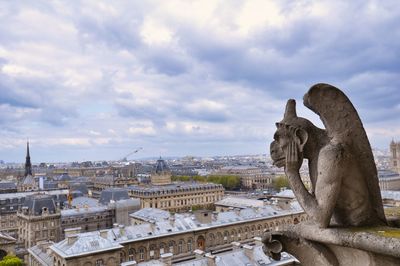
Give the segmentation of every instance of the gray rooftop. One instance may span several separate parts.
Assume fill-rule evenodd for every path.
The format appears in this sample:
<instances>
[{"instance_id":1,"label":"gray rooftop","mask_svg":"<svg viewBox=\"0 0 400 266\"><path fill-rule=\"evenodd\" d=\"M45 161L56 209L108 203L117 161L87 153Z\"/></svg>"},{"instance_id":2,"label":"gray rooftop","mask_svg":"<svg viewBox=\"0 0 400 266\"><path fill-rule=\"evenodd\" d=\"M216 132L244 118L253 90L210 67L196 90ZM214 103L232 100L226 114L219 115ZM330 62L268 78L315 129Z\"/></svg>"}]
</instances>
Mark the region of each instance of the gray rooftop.
<instances>
[{"instance_id":1,"label":"gray rooftop","mask_svg":"<svg viewBox=\"0 0 400 266\"><path fill-rule=\"evenodd\" d=\"M0 194L0 200L4 199L23 198L28 197L26 196L38 194L38 192L36 191L32 191L30 192L24 192L10 193L6 193ZM67 189L63 189L61 190L55 190L45 191L41 191L40 194L57 195L61 194L66 195L68 194L68 190Z\"/></svg>"},{"instance_id":2,"label":"gray rooftop","mask_svg":"<svg viewBox=\"0 0 400 266\"><path fill-rule=\"evenodd\" d=\"M116 201L128 199L130 198L128 194L128 190L127 189L119 188L110 188L103 190L101 193L99 201L100 203L105 205L113 201L115 202Z\"/></svg>"},{"instance_id":3,"label":"gray rooftop","mask_svg":"<svg viewBox=\"0 0 400 266\"><path fill-rule=\"evenodd\" d=\"M260 207L264 206L264 202L261 200L251 199L240 197L238 197L228 196L214 203L215 205L219 205L229 207L245 208L248 207Z\"/></svg>"},{"instance_id":4,"label":"gray rooftop","mask_svg":"<svg viewBox=\"0 0 400 266\"><path fill-rule=\"evenodd\" d=\"M400 191L384 190L381 191L382 199L387 199L400 200Z\"/></svg>"},{"instance_id":5,"label":"gray rooftop","mask_svg":"<svg viewBox=\"0 0 400 266\"><path fill-rule=\"evenodd\" d=\"M156 165L155 172L158 174L162 173L166 171L169 171L169 169L165 161L160 157L160 159L158 159Z\"/></svg>"},{"instance_id":6,"label":"gray rooftop","mask_svg":"<svg viewBox=\"0 0 400 266\"><path fill-rule=\"evenodd\" d=\"M219 188L223 189L222 185L220 184L208 183L203 183L191 182L193 183L185 182L177 182L171 184L160 186L155 186L151 185L147 186L140 186L136 185L130 186L127 188L131 191L138 192L147 192L151 193L164 192L180 190L187 191L199 189L206 189Z\"/></svg>"},{"instance_id":7,"label":"gray rooftop","mask_svg":"<svg viewBox=\"0 0 400 266\"><path fill-rule=\"evenodd\" d=\"M64 217L77 215L81 215L87 213L98 213L103 212L109 209L108 207L104 206L93 206L95 207L90 207L78 208L61 210L61 216Z\"/></svg>"},{"instance_id":8,"label":"gray rooftop","mask_svg":"<svg viewBox=\"0 0 400 266\"><path fill-rule=\"evenodd\" d=\"M36 184L34 177L32 175L28 175L25 177L24 178L22 182L23 185L35 185L35 182Z\"/></svg>"},{"instance_id":9,"label":"gray rooftop","mask_svg":"<svg viewBox=\"0 0 400 266\"><path fill-rule=\"evenodd\" d=\"M28 252L38 260L41 264L41 265L52 266L53 264L52 256L45 251L38 245L37 245L28 249Z\"/></svg>"},{"instance_id":10,"label":"gray rooftop","mask_svg":"<svg viewBox=\"0 0 400 266\"><path fill-rule=\"evenodd\" d=\"M98 200L96 199L82 196L78 196L80 197L73 198L71 202L71 205L74 207L84 208L85 207L92 207L99 206L100 204Z\"/></svg>"},{"instance_id":11,"label":"gray rooftop","mask_svg":"<svg viewBox=\"0 0 400 266\"><path fill-rule=\"evenodd\" d=\"M52 214L56 213L57 209L56 204L52 196L50 195L36 194L38 195L33 195L26 197L26 198L23 204L23 207L27 207L30 214L37 215L42 215L43 211L47 209L48 213Z\"/></svg>"},{"instance_id":12,"label":"gray rooftop","mask_svg":"<svg viewBox=\"0 0 400 266\"><path fill-rule=\"evenodd\" d=\"M92 251L115 247L120 244L138 241L142 241L144 239L155 238L188 232L218 227L222 225L229 224L241 223L250 221L263 220L268 218L284 216L284 215L301 213L304 211L292 210L281 210L276 206L265 206L255 209L250 208L237 211L230 211L219 213L214 218L210 224L200 224L196 219L194 215L189 213L181 214L175 214L172 219L159 217L155 219L155 223L147 223L141 224L102 230L103 238L98 231L77 234L79 243L87 241L93 241L97 239L101 239L97 248ZM59 251L59 255L77 256L91 251L89 249L71 248L65 242L68 240L64 240L54 245L56 247L52 250ZM159 213L156 211L149 211L149 213ZM103 241L104 237L110 242ZM62 251L67 248L66 252Z\"/></svg>"},{"instance_id":13,"label":"gray rooftop","mask_svg":"<svg viewBox=\"0 0 400 266\"><path fill-rule=\"evenodd\" d=\"M244 247L221 253L213 255L211 257L215 256L215 265L218 266L261 266L267 265L271 266L286 265L291 265L298 260L286 253L282 252L282 259L279 261L275 261L264 253L261 246L250 246L244 245ZM174 264L174 265L185 266L205 266L209 265L207 255L196 259ZM250 251L252 253L253 257L246 255L246 251ZM146 263L141 263L138 265L142 266L147 265ZM247 248L250 250L245 251L245 248Z\"/></svg>"},{"instance_id":14,"label":"gray rooftop","mask_svg":"<svg viewBox=\"0 0 400 266\"><path fill-rule=\"evenodd\" d=\"M387 180L396 179L400 179L400 174L396 172L389 170L378 170L378 178L380 179Z\"/></svg>"},{"instance_id":15,"label":"gray rooftop","mask_svg":"<svg viewBox=\"0 0 400 266\"><path fill-rule=\"evenodd\" d=\"M7 181L1 181L0 184L0 190L12 189L16 189L17 187L15 182Z\"/></svg>"},{"instance_id":16,"label":"gray rooftop","mask_svg":"<svg viewBox=\"0 0 400 266\"><path fill-rule=\"evenodd\" d=\"M53 251L65 258L83 255L85 254L103 252L105 251L119 249L123 247L122 245L118 244L118 242L100 236L100 231L94 231L96 232L85 233L74 236L75 240L72 240L67 237L67 238L55 244L50 247Z\"/></svg>"},{"instance_id":17,"label":"gray rooftop","mask_svg":"<svg viewBox=\"0 0 400 266\"><path fill-rule=\"evenodd\" d=\"M151 222L162 221L170 218L171 215L170 212L164 210L153 208L144 208L142 209L131 214L130 213L130 217L137 218L146 221Z\"/></svg>"}]
</instances>

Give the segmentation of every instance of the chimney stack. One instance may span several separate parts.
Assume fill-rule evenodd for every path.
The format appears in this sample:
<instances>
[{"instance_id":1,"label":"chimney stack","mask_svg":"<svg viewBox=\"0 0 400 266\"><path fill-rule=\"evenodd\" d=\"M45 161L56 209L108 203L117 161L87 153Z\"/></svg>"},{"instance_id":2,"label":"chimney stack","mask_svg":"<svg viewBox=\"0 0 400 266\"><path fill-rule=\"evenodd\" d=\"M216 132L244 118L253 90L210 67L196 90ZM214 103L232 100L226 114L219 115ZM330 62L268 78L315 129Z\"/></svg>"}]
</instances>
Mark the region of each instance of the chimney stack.
<instances>
[{"instance_id":1,"label":"chimney stack","mask_svg":"<svg viewBox=\"0 0 400 266\"><path fill-rule=\"evenodd\" d=\"M216 266L216 256L211 254L212 253L208 253L204 256L207 258L207 266Z\"/></svg>"},{"instance_id":2,"label":"chimney stack","mask_svg":"<svg viewBox=\"0 0 400 266\"><path fill-rule=\"evenodd\" d=\"M253 240L255 241L255 245L258 246L263 246L262 240L261 237L254 237Z\"/></svg>"},{"instance_id":3,"label":"chimney stack","mask_svg":"<svg viewBox=\"0 0 400 266\"><path fill-rule=\"evenodd\" d=\"M161 254L161 262L162 262L164 266L171 266L172 264L172 258L173 254L171 253L163 253L165 254Z\"/></svg>"},{"instance_id":4,"label":"chimney stack","mask_svg":"<svg viewBox=\"0 0 400 266\"><path fill-rule=\"evenodd\" d=\"M72 245L73 244L77 241L78 237L78 235L76 234L72 234L74 235L70 235L66 237L67 239L67 241L68 245Z\"/></svg>"},{"instance_id":5,"label":"chimney stack","mask_svg":"<svg viewBox=\"0 0 400 266\"><path fill-rule=\"evenodd\" d=\"M76 227L74 228L69 228L64 230L65 235L67 238L67 236L79 234L81 231L81 227Z\"/></svg>"},{"instance_id":6,"label":"chimney stack","mask_svg":"<svg viewBox=\"0 0 400 266\"><path fill-rule=\"evenodd\" d=\"M100 230L100 236L105 239L107 239L108 235L108 230L104 229L106 230Z\"/></svg>"},{"instance_id":7,"label":"chimney stack","mask_svg":"<svg viewBox=\"0 0 400 266\"><path fill-rule=\"evenodd\" d=\"M205 252L199 249L197 249L195 250L194 251L196 259L202 258L204 253Z\"/></svg>"},{"instance_id":8,"label":"chimney stack","mask_svg":"<svg viewBox=\"0 0 400 266\"><path fill-rule=\"evenodd\" d=\"M233 250L236 250L240 248L241 244L242 243L238 242L234 241L236 242L231 242L231 244L233 248Z\"/></svg>"},{"instance_id":9,"label":"chimney stack","mask_svg":"<svg viewBox=\"0 0 400 266\"><path fill-rule=\"evenodd\" d=\"M245 255L249 258L250 261L254 261L254 247L252 246L250 246L246 244L246 245L243 246L244 251Z\"/></svg>"},{"instance_id":10,"label":"chimney stack","mask_svg":"<svg viewBox=\"0 0 400 266\"><path fill-rule=\"evenodd\" d=\"M172 214L169 219L170 223L170 224L173 228L175 223L175 218Z\"/></svg>"},{"instance_id":11,"label":"chimney stack","mask_svg":"<svg viewBox=\"0 0 400 266\"><path fill-rule=\"evenodd\" d=\"M121 224L119 226L120 234L123 235L125 234L125 226Z\"/></svg>"}]
</instances>

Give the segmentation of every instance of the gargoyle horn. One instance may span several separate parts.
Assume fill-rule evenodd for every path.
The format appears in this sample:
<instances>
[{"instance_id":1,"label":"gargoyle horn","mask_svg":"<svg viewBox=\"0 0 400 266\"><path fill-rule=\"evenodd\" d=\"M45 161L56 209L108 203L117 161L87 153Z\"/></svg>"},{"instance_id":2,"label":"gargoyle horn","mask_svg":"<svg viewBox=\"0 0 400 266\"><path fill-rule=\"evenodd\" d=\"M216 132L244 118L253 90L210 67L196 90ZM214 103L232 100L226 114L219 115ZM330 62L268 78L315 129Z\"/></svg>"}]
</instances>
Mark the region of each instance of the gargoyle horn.
<instances>
[{"instance_id":1,"label":"gargoyle horn","mask_svg":"<svg viewBox=\"0 0 400 266\"><path fill-rule=\"evenodd\" d=\"M283 121L289 121L293 119L293 118L297 118L296 107L296 101L293 99L289 99L287 102L287 103L284 116Z\"/></svg>"}]
</instances>

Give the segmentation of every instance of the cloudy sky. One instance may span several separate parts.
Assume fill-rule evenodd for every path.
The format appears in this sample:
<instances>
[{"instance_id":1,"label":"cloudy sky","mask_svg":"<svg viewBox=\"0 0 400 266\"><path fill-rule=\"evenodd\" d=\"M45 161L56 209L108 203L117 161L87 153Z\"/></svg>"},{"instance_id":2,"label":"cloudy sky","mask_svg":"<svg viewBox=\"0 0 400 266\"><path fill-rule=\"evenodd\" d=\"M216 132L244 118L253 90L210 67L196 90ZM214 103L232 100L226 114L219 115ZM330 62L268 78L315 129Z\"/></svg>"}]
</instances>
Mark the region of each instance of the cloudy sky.
<instances>
[{"instance_id":1,"label":"cloudy sky","mask_svg":"<svg viewBox=\"0 0 400 266\"><path fill-rule=\"evenodd\" d=\"M298 113L321 125L317 116L302 106L302 97L311 85L318 82L330 83L344 90L358 110L373 147L387 149L391 138L400 139L400 6L397 1L269 1L265 0L233 1L96 1L1 1L0 9L0 160L20 162L24 160L26 139L30 139L32 161L116 160L139 147L144 147L139 153L131 157L201 155L252 154L266 153L274 131L274 122L280 121L287 98L298 99Z\"/></svg>"}]
</instances>

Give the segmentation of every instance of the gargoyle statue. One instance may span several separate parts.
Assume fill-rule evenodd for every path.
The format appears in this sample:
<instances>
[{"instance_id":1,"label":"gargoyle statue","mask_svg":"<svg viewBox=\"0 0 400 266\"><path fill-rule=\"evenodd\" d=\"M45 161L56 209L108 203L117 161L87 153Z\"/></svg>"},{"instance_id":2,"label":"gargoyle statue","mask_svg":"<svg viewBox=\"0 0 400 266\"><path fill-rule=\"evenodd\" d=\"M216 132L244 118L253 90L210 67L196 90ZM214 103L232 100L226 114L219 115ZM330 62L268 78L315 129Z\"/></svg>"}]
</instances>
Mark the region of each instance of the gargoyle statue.
<instances>
[{"instance_id":1,"label":"gargoyle statue","mask_svg":"<svg viewBox=\"0 0 400 266\"><path fill-rule=\"evenodd\" d=\"M376 168L373 157L371 147L361 121L353 105L343 92L337 88L327 84L316 84L304 95L304 105L319 115L326 129L321 129L312 124L309 120L297 116L296 111L295 100L288 100L283 120L275 124L277 129L270 147L271 157L277 167L284 167L287 176L292 189L300 204L308 215L319 227L324 228L330 226L361 226L386 225L386 220L384 215ZM309 173L312 186L310 192L306 189L298 173L304 159L308 159Z\"/></svg>"}]
</instances>

